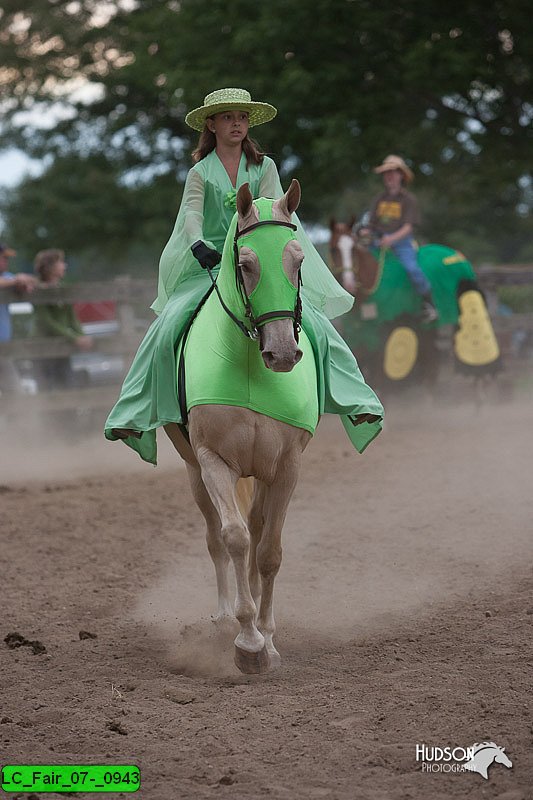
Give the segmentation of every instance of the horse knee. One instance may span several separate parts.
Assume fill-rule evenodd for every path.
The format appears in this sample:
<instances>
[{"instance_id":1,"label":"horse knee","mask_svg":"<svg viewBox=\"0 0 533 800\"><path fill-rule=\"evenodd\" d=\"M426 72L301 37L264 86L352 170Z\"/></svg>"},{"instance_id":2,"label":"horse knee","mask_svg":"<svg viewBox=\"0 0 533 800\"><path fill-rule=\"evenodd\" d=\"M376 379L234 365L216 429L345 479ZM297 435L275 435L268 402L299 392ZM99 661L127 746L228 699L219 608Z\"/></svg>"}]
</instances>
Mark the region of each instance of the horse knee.
<instances>
[{"instance_id":1,"label":"horse knee","mask_svg":"<svg viewBox=\"0 0 533 800\"><path fill-rule=\"evenodd\" d=\"M233 523L222 527L222 537L227 551L232 558L246 557L249 549L249 537L245 528L241 525L237 523Z\"/></svg>"},{"instance_id":2,"label":"horse knee","mask_svg":"<svg viewBox=\"0 0 533 800\"><path fill-rule=\"evenodd\" d=\"M279 547L268 549L268 553L264 548L259 548L257 554L257 565L260 573L263 578L267 578L273 575L276 575L281 565L282 559L282 549L280 545Z\"/></svg>"},{"instance_id":3,"label":"horse knee","mask_svg":"<svg viewBox=\"0 0 533 800\"><path fill-rule=\"evenodd\" d=\"M229 556L223 540L219 532L215 534L208 532L206 537L208 552L213 560L221 559L226 561L229 560Z\"/></svg>"}]
</instances>

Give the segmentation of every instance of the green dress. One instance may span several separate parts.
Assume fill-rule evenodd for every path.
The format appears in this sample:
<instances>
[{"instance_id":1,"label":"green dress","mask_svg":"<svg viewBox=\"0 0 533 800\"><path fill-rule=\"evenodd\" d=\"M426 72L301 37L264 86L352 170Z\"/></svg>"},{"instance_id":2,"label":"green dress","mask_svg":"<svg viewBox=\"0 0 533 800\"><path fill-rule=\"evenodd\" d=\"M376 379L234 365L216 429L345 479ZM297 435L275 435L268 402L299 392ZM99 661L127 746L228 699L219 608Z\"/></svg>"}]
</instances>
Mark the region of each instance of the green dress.
<instances>
[{"instance_id":1,"label":"green dress","mask_svg":"<svg viewBox=\"0 0 533 800\"><path fill-rule=\"evenodd\" d=\"M172 234L161 256L157 297L151 308L159 315L145 335L124 382L120 396L105 424L105 436L114 441L113 428L126 428L142 432L141 438L129 437L123 441L147 461L157 464L156 428L171 422L181 422L176 382L176 352L185 326L194 310L211 285L209 275L192 256L190 246L199 239L221 252L235 211L235 191L247 181L253 197L280 198L283 192L274 162L266 156L261 165L247 165L245 155L241 156L236 185L232 186L230 179L216 152L212 151L189 171L180 208ZM303 328L313 348L317 370L318 412L339 414L351 441L361 453L381 430L383 409L379 399L364 381L353 354L329 321L350 309L354 300L335 280L305 233L297 217L292 215L298 227L297 237L306 255L302 267ZM377 422L354 425L351 420L361 414L374 414L380 418Z\"/></svg>"}]
</instances>

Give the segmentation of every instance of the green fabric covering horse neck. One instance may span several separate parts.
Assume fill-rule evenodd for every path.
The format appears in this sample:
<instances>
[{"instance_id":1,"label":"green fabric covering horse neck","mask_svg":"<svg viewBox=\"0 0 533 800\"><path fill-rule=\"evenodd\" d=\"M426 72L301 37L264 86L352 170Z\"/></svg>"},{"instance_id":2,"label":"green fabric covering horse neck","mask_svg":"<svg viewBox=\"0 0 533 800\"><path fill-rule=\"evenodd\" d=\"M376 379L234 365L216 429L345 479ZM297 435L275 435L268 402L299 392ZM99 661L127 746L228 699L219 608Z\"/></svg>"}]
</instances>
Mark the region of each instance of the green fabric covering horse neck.
<instances>
[{"instance_id":1,"label":"green fabric covering horse neck","mask_svg":"<svg viewBox=\"0 0 533 800\"><path fill-rule=\"evenodd\" d=\"M217 294L212 292L194 322L185 345L185 368L187 409L206 404L227 405L247 408L288 424L305 429L313 435L319 418L316 365L312 346L305 332L301 332L299 343L303 356L290 372L274 372L265 366L257 340L249 339L224 309ZM260 267L259 281L249 297L254 318L273 311L294 311L298 290L287 277L282 262L283 251L290 240L295 238L292 230L286 227L273 225L256 228L238 239L238 246L247 246L258 255ZM233 243L237 221L235 216L228 232L217 284L225 304L236 317L247 324L244 301L236 276ZM255 202L261 221L272 220L272 201L262 199Z\"/></svg>"}]
</instances>

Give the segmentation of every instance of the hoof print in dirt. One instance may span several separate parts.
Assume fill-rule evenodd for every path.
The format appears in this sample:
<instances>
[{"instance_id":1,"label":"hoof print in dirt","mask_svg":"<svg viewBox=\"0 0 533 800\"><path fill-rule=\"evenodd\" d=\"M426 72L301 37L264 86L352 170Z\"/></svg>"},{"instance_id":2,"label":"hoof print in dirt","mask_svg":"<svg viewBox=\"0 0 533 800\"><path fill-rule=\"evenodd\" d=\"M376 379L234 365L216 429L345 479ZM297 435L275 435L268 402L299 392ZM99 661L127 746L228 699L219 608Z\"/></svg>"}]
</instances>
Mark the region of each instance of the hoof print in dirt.
<instances>
[{"instance_id":1,"label":"hoof print in dirt","mask_svg":"<svg viewBox=\"0 0 533 800\"><path fill-rule=\"evenodd\" d=\"M97 638L97 634L87 631L83 630L79 630L79 639L82 640L91 639L95 639Z\"/></svg>"},{"instance_id":2,"label":"hoof print in dirt","mask_svg":"<svg viewBox=\"0 0 533 800\"><path fill-rule=\"evenodd\" d=\"M174 703L182 705L186 705L195 702L197 696L186 690L174 689L170 689L165 692L163 696L170 701Z\"/></svg>"},{"instance_id":3,"label":"hoof print in dirt","mask_svg":"<svg viewBox=\"0 0 533 800\"><path fill-rule=\"evenodd\" d=\"M29 795L26 794L22 795L15 795L12 800L40 800L39 796L35 794L31 794Z\"/></svg>"},{"instance_id":4,"label":"hoof print in dirt","mask_svg":"<svg viewBox=\"0 0 533 800\"><path fill-rule=\"evenodd\" d=\"M122 725L118 722L109 722L106 726L108 730L117 733L121 735L128 735L128 733Z\"/></svg>"},{"instance_id":5,"label":"hoof print in dirt","mask_svg":"<svg viewBox=\"0 0 533 800\"><path fill-rule=\"evenodd\" d=\"M236 779L233 774L233 770L230 769L230 770L221 777L218 782L218 785L231 785L235 783Z\"/></svg>"},{"instance_id":6,"label":"hoof print in dirt","mask_svg":"<svg viewBox=\"0 0 533 800\"><path fill-rule=\"evenodd\" d=\"M34 654L39 654L46 653L46 647L38 640L29 640L17 632L12 632L5 637L4 640L9 649L15 649L24 646L29 646L32 650Z\"/></svg>"}]
</instances>

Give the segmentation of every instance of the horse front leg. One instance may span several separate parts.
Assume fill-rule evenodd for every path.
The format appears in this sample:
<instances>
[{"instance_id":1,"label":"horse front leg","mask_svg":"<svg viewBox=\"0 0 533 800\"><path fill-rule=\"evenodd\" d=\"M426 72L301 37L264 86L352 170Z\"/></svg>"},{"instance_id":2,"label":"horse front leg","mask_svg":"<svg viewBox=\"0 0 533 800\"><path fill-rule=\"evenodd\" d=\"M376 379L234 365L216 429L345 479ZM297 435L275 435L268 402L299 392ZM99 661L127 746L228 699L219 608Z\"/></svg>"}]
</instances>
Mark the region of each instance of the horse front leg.
<instances>
[{"instance_id":1,"label":"horse front leg","mask_svg":"<svg viewBox=\"0 0 533 800\"><path fill-rule=\"evenodd\" d=\"M272 485L266 488L262 509L264 519L262 536L258 545L256 557L261 581L261 597L257 625L264 637L266 649L269 655L271 666L280 666L281 657L274 645L273 638L276 629L273 608L273 597L274 583L280 567L282 558L281 536L288 506L298 479L299 469L299 456L294 456L284 462L282 471L278 473Z\"/></svg>"},{"instance_id":2,"label":"horse front leg","mask_svg":"<svg viewBox=\"0 0 533 800\"><path fill-rule=\"evenodd\" d=\"M206 537L208 550L214 565L217 585L218 605L215 621L228 617L233 617L233 607L228 579L229 557L222 538L220 518L203 482L199 465L191 446L176 423L170 423L165 426L165 431L177 451L184 460L186 464L190 484L194 499L206 522Z\"/></svg>"},{"instance_id":3,"label":"horse front leg","mask_svg":"<svg viewBox=\"0 0 533 800\"><path fill-rule=\"evenodd\" d=\"M192 492L196 502L206 522L206 538L208 550L214 565L217 585L218 605L215 620L221 620L227 617L233 617L233 605L230 591L228 569L230 558L222 537L220 517L207 491L201 476L201 471L198 465L186 464Z\"/></svg>"},{"instance_id":4,"label":"horse front leg","mask_svg":"<svg viewBox=\"0 0 533 800\"><path fill-rule=\"evenodd\" d=\"M236 487L238 476L217 454L201 446L196 453L201 469L202 479L221 520L221 535L234 567L236 582L235 616L240 624L240 631L235 640L235 663L243 673L257 673L265 671L269 668L268 654L265 648L265 639L256 626L255 620L257 611L250 589L248 577L248 567L250 540L248 529L239 510L236 495Z\"/></svg>"},{"instance_id":5,"label":"horse front leg","mask_svg":"<svg viewBox=\"0 0 533 800\"><path fill-rule=\"evenodd\" d=\"M255 485L253 498L249 514L248 525L251 542L249 560L249 583L251 592L257 609L259 610L261 594L261 581L258 568L257 557L257 550L262 536L264 524L264 513L263 509L266 492L266 486L262 483L256 480Z\"/></svg>"}]
</instances>

